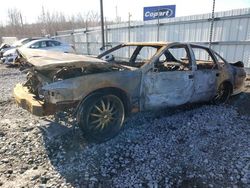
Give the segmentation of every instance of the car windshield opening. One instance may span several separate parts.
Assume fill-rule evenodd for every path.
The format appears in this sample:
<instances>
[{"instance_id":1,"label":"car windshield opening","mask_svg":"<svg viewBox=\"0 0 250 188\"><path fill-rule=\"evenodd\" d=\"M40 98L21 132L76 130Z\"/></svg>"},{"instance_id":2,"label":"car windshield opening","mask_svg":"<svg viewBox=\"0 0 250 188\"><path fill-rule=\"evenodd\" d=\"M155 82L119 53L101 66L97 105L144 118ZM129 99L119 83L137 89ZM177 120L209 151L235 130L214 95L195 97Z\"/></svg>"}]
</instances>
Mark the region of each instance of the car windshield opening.
<instances>
[{"instance_id":1,"label":"car windshield opening","mask_svg":"<svg viewBox=\"0 0 250 188\"><path fill-rule=\"evenodd\" d=\"M134 67L138 68L142 66L146 63L155 55L157 51L160 47L154 46L143 46L137 45L139 46L133 45L129 45L131 46L123 46L108 53L103 56L99 57L102 59L111 63L114 63L127 66Z\"/></svg>"}]
</instances>

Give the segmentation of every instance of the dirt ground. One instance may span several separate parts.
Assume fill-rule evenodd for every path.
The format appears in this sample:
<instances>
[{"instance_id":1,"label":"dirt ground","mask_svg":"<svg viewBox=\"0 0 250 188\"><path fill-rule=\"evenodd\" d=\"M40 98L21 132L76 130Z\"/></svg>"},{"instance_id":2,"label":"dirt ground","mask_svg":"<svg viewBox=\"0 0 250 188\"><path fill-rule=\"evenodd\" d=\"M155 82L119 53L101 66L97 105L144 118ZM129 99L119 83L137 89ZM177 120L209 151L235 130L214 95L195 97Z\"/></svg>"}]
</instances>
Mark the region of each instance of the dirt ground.
<instances>
[{"instance_id":1,"label":"dirt ground","mask_svg":"<svg viewBox=\"0 0 250 188\"><path fill-rule=\"evenodd\" d=\"M16 105L12 96L13 87L19 82L23 82L26 76L18 70L6 68L0 64L0 184L0 188L35 187L43 188L56 187L145 187L181 187L185 188L192 187L250 187L250 82L245 92L232 98L228 104L217 106L206 104L199 104L154 112L137 113L130 116L126 121L124 130L118 136L107 142L100 144L88 143L83 137L74 120L68 119L67 114L59 113L56 119L52 117L39 118L30 114Z\"/></svg>"}]
</instances>

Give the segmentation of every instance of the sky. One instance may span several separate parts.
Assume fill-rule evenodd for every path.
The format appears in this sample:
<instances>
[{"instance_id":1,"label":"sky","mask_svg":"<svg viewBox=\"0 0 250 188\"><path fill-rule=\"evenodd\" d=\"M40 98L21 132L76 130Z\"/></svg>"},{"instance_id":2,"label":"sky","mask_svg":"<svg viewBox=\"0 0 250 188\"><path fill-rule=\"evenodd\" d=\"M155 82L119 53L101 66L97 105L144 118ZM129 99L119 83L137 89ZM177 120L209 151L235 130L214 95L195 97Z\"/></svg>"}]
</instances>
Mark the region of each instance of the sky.
<instances>
[{"instance_id":1,"label":"sky","mask_svg":"<svg viewBox=\"0 0 250 188\"><path fill-rule=\"evenodd\" d=\"M107 20L115 20L117 11L117 16L121 17L121 21L127 21L129 12L132 14L131 20L143 20L143 7L151 6L168 5L176 5L176 17L183 16L206 13L210 13L212 9L212 4L213 0L103 0L104 8L104 15ZM87 14L87 12L92 11L99 12L100 8L100 0L2 0L0 8L0 23L6 24L7 20L7 15L8 9L12 8L16 8L20 10L24 18L24 23L33 23L37 21L37 17L41 14L42 6L46 9L53 11L63 12L67 16L78 13ZM242 8L250 8L250 0L216 0L215 11L221 11Z\"/></svg>"}]
</instances>

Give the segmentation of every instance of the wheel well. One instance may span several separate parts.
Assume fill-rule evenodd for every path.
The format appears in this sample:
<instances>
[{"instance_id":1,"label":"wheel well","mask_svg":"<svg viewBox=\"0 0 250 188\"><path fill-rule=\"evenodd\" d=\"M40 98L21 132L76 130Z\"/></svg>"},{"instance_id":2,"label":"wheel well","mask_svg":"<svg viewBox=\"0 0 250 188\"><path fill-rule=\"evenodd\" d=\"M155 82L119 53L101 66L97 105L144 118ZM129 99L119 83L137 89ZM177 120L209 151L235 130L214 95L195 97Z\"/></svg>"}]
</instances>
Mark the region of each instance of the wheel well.
<instances>
[{"instance_id":1,"label":"wheel well","mask_svg":"<svg viewBox=\"0 0 250 188\"><path fill-rule=\"evenodd\" d=\"M108 88L103 88L95 90L90 93L85 97L84 98L79 104L77 108L85 101L85 99L97 93L110 94L116 95L118 97L122 100L125 110L125 114L127 117L131 111L131 101L129 97L126 92L121 89L113 87L106 87Z\"/></svg>"},{"instance_id":2,"label":"wheel well","mask_svg":"<svg viewBox=\"0 0 250 188\"><path fill-rule=\"evenodd\" d=\"M233 92L233 85L230 81L226 80L228 81L225 81L221 84L224 84L230 88L231 95Z\"/></svg>"}]
</instances>

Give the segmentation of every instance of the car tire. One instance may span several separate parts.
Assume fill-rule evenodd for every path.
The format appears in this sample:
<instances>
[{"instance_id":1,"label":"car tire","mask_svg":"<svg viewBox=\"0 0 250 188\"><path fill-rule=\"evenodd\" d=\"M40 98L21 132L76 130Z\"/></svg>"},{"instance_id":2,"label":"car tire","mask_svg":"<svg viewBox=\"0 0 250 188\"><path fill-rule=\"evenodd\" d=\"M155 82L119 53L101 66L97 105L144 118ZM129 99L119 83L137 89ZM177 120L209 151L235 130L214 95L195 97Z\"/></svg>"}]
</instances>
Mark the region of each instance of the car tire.
<instances>
[{"instance_id":1,"label":"car tire","mask_svg":"<svg viewBox=\"0 0 250 188\"><path fill-rule=\"evenodd\" d=\"M225 82L221 84L220 85L218 88L217 93L213 100L213 103L217 105L219 104L223 104L227 102L231 95L232 91L232 85L230 83L226 82Z\"/></svg>"},{"instance_id":2,"label":"car tire","mask_svg":"<svg viewBox=\"0 0 250 188\"><path fill-rule=\"evenodd\" d=\"M117 95L110 94L95 93L86 98L80 105L77 114L77 120L79 127L82 131L86 139L90 141L99 142L103 142L108 140L112 138L118 134L122 128L125 116L125 110L124 105L122 101Z\"/></svg>"}]
</instances>

